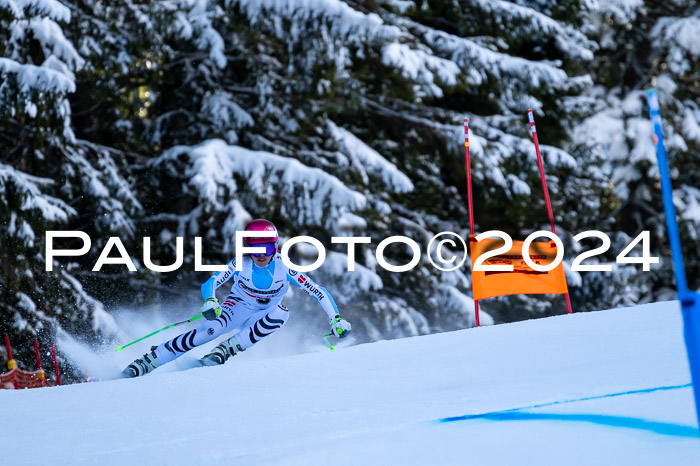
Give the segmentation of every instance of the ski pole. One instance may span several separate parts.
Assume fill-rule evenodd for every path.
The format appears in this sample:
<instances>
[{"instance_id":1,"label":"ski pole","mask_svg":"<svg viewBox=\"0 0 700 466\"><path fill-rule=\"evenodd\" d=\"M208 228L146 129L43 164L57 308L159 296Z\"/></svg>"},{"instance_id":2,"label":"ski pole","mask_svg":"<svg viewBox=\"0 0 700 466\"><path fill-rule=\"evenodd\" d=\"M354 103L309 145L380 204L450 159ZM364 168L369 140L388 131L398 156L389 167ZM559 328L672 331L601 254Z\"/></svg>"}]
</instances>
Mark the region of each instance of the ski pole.
<instances>
[{"instance_id":1,"label":"ski pole","mask_svg":"<svg viewBox=\"0 0 700 466\"><path fill-rule=\"evenodd\" d=\"M331 333L324 335L324 337L323 338L325 342L329 347L329 350L334 350L335 348L328 340L329 337L332 336L332 333Z\"/></svg>"},{"instance_id":2,"label":"ski pole","mask_svg":"<svg viewBox=\"0 0 700 466\"><path fill-rule=\"evenodd\" d=\"M201 314L189 319L169 325L153 332L143 337L129 343L125 345L117 347L116 351L119 352L125 348L152 336L165 330L179 325L195 321L204 316Z\"/></svg>"},{"instance_id":3,"label":"ski pole","mask_svg":"<svg viewBox=\"0 0 700 466\"><path fill-rule=\"evenodd\" d=\"M329 337L333 335L333 333L329 333L323 336L324 340L329 347L329 350L333 350L336 348L330 344L328 340ZM343 333L343 330L339 328L337 330L339 338Z\"/></svg>"}]
</instances>

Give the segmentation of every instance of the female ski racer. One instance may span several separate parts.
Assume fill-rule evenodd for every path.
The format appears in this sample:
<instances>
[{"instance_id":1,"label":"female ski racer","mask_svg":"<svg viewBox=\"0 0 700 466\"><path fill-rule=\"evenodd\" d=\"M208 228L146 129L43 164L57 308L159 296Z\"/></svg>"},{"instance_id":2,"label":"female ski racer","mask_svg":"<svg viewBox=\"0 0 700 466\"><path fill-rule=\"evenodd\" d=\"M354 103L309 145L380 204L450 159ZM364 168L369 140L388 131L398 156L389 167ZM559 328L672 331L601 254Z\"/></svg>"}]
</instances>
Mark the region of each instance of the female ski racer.
<instances>
[{"instance_id":1,"label":"female ski racer","mask_svg":"<svg viewBox=\"0 0 700 466\"><path fill-rule=\"evenodd\" d=\"M246 350L281 327L288 320L289 311L281 302L291 282L318 301L330 319L331 333L342 338L351 332L351 324L339 316L336 304L326 289L318 285L305 274L288 268L277 251L278 235L273 222L258 218L247 225L245 231L253 232L266 231L275 232L274 237L244 237L245 245L265 248L265 253L243 255L242 270L237 272L235 259L230 261L226 271L216 273L202 285L201 290L205 302L201 310L207 321L197 328L151 348L150 352L137 359L122 372L122 377L137 377L148 373L160 366L174 360L193 348L202 345L238 328L238 332L224 340L209 353L198 361L203 367L223 364L230 357ZM216 289L232 278L233 283L230 293L220 306L215 295Z\"/></svg>"}]
</instances>

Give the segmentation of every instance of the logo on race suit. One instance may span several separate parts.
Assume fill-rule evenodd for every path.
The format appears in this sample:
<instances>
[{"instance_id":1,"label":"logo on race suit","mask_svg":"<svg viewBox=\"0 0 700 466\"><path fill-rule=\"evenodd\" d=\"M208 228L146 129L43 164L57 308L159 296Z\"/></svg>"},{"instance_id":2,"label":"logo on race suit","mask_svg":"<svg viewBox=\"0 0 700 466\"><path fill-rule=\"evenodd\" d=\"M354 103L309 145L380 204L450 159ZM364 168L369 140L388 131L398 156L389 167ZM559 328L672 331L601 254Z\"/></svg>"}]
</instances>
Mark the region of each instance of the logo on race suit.
<instances>
[{"instance_id":1,"label":"logo on race suit","mask_svg":"<svg viewBox=\"0 0 700 466\"><path fill-rule=\"evenodd\" d=\"M313 286L309 283L305 283L304 285L306 289L307 289L309 293L317 297L318 297L319 301L323 299L324 299L325 295L322 291L317 288Z\"/></svg>"},{"instance_id":2,"label":"logo on race suit","mask_svg":"<svg viewBox=\"0 0 700 466\"><path fill-rule=\"evenodd\" d=\"M236 264L236 263L235 259L231 261L231 262L228 269L221 275L217 277L217 281L219 281L223 283L228 280L232 273L232 270L235 270Z\"/></svg>"},{"instance_id":3,"label":"logo on race suit","mask_svg":"<svg viewBox=\"0 0 700 466\"><path fill-rule=\"evenodd\" d=\"M241 288L252 293L258 294L261 295L272 295L277 294L282 290L284 285L280 286L281 287L271 290L258 290L254 288L250 287L245 284L241 282L239 285Z\"/></svg>"},{"instance_id":4,"label":"logo on race suit","mask_svg":"<svg viewBox=\"0 0 700 466\"><path fill-rule=\"evenodd\" d=\"M298 273L297 271L293 270L290 269L288 272L289 275L293 277L297 275Z\"/></svg>"},{"instance_id":5,"label":"logo on race suit","mask_svg":"<svg viewBox=\"0 0 700 466\"><path fill-rule=\"evenodd\" d=\"M305 283L306 279L306 277L302 276L301 275L298 279L298 283L303 284Z\"/></svg>"},{"instance_id":6,"label":"logo on race suit","mask_svg":"<svg viewBox=\"0 0 700 466\"><path fill-rule=\"evenodd\" d=\"M215 332L214 328L208 328L207 331L208 335L213 335Z\"/></svg>"}]
</instances>

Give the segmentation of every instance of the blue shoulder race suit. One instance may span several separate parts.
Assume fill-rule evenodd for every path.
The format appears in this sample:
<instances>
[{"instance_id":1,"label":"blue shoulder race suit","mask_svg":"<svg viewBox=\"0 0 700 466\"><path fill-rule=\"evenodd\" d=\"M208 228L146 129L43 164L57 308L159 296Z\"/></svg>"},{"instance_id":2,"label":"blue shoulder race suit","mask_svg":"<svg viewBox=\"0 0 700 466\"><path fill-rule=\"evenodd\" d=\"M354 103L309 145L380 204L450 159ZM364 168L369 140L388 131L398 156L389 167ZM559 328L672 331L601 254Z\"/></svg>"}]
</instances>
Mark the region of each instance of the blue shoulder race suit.
<instances>
[{"instance_id":1,"label":"blue shoulder race suit","mask_svg":"<svg viewBox=\"0 0 700 466\"><path fill-rule=\"evenodd\" d=\"M221 304L221 313L215 320L207 321L198 327L161 344L155 350L157 357L161 364L172 361L193 348L202 345L236 329L235 338L243 348L247 349L265 337L282 327L289 317L289 311L281 302L291 283L318 301L331 321L339 312L331 295L325 288L318 285L306 274L287 268L277 253L266 267L258 267L248 255L243 256L241 271L236 271L235 259L227 263L227 270L216 273L200 287L204 300L215 297L216 289L228 281L233 280L231 291Z\"/></svg>"}]
</instances>

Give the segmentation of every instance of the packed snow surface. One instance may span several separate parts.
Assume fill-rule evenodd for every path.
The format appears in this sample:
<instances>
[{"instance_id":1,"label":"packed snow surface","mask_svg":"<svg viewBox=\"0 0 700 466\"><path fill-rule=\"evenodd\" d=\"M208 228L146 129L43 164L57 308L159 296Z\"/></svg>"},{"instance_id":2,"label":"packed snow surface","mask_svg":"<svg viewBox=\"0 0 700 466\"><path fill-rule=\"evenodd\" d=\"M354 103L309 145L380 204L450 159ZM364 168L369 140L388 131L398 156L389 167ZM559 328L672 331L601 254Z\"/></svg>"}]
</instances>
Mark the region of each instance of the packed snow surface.
<instances>
[{"instance_id":1,"label":"packed snow surface","mask_svg":"<svg viewBox=\"0 0 700 466\"><path fill-rule=\"evenodd\" d=\"M700 446L678 302L667 302L614 310L577 314L355 346L291 356L262 359L254 355L255 347L221 366L176 372L158 371L145 377L21 391L2 390L0 396L6 433L0 439L3 465L53 464L148 465L208 464L333 464L540 464L698 465ZM260 344L275 345L276 334Z\"/></svg>"}]
</instances>

